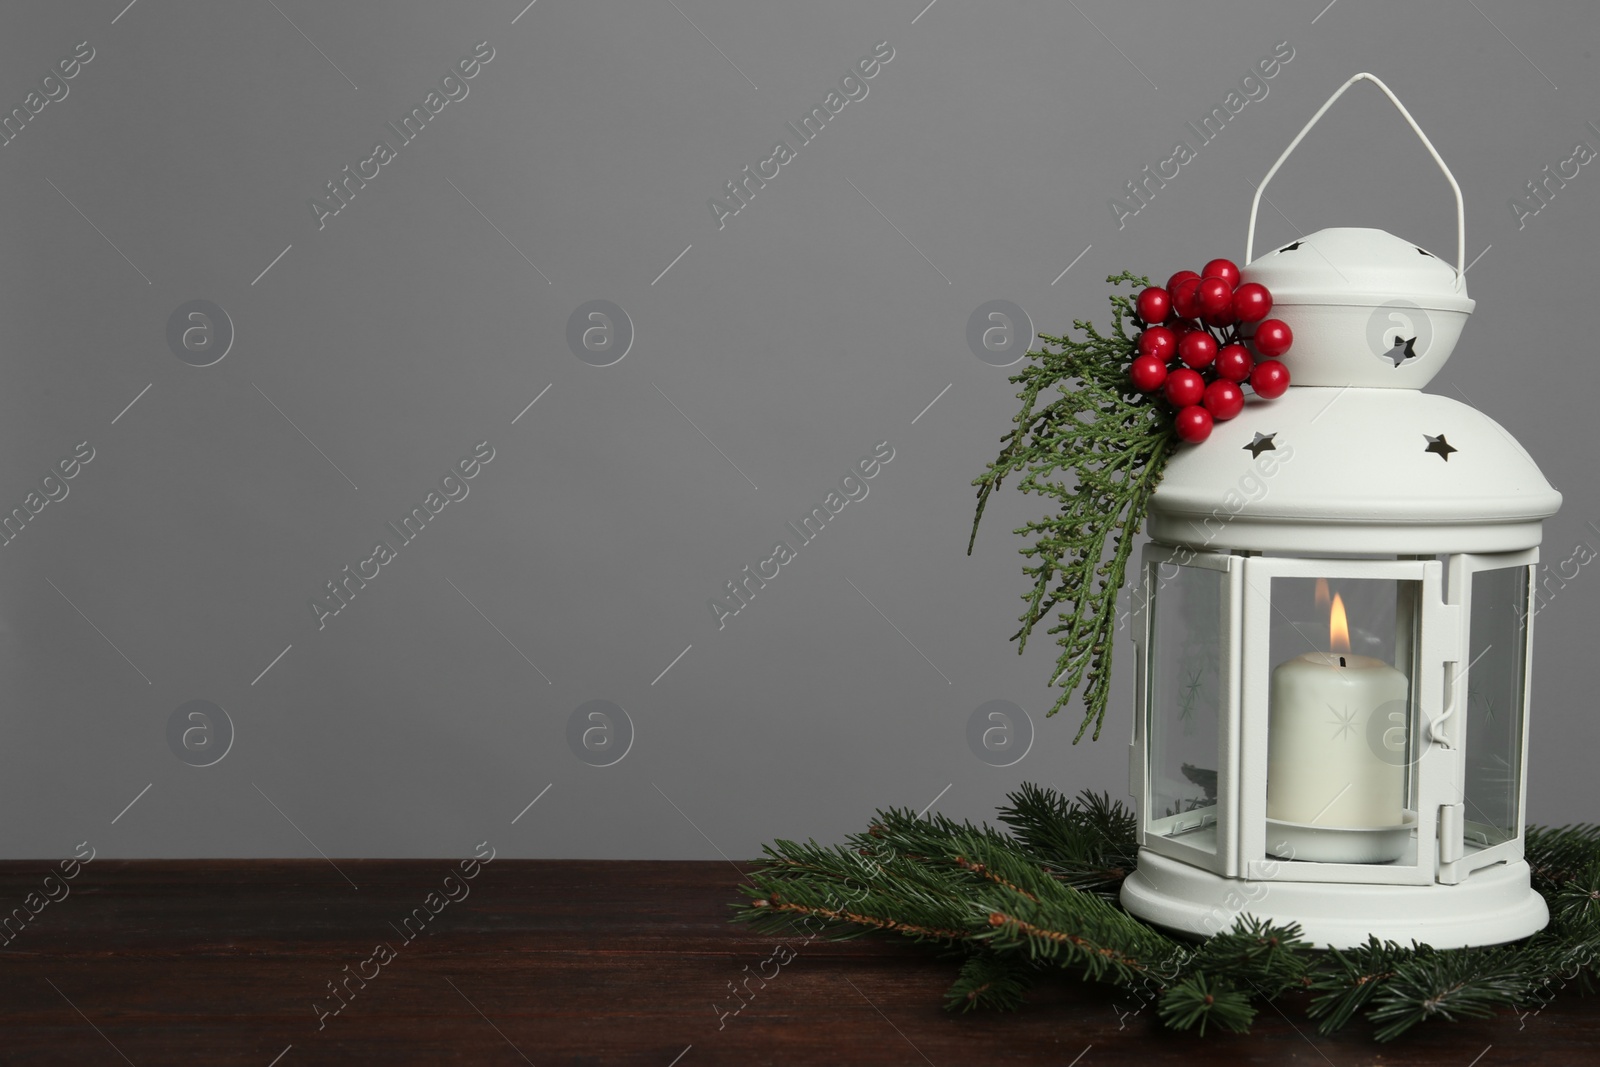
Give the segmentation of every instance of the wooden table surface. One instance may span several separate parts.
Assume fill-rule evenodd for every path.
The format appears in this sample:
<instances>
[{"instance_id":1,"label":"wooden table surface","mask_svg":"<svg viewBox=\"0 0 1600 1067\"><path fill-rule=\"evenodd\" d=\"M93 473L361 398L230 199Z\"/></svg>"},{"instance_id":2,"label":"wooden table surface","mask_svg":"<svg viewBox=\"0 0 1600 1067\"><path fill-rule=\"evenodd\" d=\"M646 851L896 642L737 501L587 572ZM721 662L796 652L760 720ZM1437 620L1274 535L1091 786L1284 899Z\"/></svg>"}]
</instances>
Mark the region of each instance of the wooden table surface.
<instances>
[{"instance_id":1,"label":"wooden table surface","mask_svg":"<svg viewBox=\"0 0 1600 1067\"><path fill-rule=\"evenodd\" d=\"M739 874L724 862L492 861L469 880L447 881L458 861L323 860L135 861L94 859L69 882L43 881L58 865L31 861L0 862L0 916L23 907L26 925L14 919L0 951L0 1063L303 1067L314 1064L612 1064L691 1067L713 1064L1103 1065L1108 1064L1434 1064L1452 1067L1600 1064L1598 1002L1565 995L1539 1013L1452 1025L1427 1025L1388 1045L1373 1044L1360 1024L1336 1039L1315 1038L1292 1005L1286 1018L1269 1005L1250 1036L1173 1035L1111 991L1063 980L1038 988L1020 1013L949 1016L939 1007L954 966L921 947L877 938L835 943L796 937L774 958L774 940L727 921ZM407 941L402 922L419 907L428 922ZM750 989L738 1014L730 983ZM344 981L344 1007L330 991Z\"/></svg>"}]
</instances>

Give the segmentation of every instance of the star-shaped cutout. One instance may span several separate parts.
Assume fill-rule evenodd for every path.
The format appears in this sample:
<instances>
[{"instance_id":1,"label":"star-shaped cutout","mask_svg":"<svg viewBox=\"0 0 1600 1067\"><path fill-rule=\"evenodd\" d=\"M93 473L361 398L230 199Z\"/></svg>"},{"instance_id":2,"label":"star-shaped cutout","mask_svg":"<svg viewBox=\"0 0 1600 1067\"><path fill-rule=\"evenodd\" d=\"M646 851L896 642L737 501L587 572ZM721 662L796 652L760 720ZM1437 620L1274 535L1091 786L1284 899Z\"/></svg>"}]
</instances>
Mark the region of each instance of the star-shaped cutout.
<instances>
[{"instance_id":1,"label":"star-shaped cutout","mask_svg":"<svg viewBox=\"0 0 1600 1067\"><path fill-rule=\"evenodd\" d=\"M1336 727L1332 740L1338 740L1355 732L1355 712L1348 708L1341 710L1335 709L1329 704L1329 709L1333 712L1334 718L1328 723Z\"/></svg>"},{"instance_id":2,"label":"star-shaped cutout","mask_svg":"<svg viewBox=\"0 0 1600 1067\"><path fill-rule=\"evenodd\" d=\"M1392 360L1395 367L1397 368L1406 363L1413 361L1418 357L1414 350L1414 343L1418 339L1414 336L1408 339L1403 337L1397 333L1394 339L1393 347L1383 354Z\"/></svg>"},{"instance_id":3,"label":"star-shaped cutout","mask_svg":"<svg viewBox=\"0 0 1600 1067\"><path fill-rule=\"evenodd\" d=\"M1260 432L1254 432L1254 438L1250 443L1243 445L1243 449L1251 452L1253 458L1259 457L1262 452L1276 450L1274 440L1276 433L1262 435Z\"/></svg>"},{"instance_id":4,"label":"star-shaped cutout","mask_svg":"<svg viewBox=\"0 0 1600 1067\"><path fill-rule=\"evenodd\" d=\"M1296 250L1301 246L1301 242L1298 240L1278 250L1278 252L1283 252Z\"/></svg>"},{"instance_id":5,"label":"star-shaped cutout","mask_svg":"<svg viewBox=\"0 0 1600 1067\"><path fill-rule=\"evenodd\" d=\"M1438 455L1447 463L1449 454L1459 450L1448 444L1443 433L1438 436L1423 434L1429 443L1424 451Z\"/></svg>"}]
</instances>

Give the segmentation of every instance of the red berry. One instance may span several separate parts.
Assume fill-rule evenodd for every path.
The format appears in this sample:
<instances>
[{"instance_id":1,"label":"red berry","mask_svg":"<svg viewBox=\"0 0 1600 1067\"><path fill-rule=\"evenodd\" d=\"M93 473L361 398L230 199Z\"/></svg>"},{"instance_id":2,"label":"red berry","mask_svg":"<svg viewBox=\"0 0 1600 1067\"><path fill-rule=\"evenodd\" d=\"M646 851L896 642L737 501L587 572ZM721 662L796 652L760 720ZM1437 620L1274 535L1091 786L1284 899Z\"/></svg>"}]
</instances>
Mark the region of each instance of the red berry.
<instances>
[{"instance_id":1,"label":"red berry","mask_svg":"<svg viewBox=\"0 0 1600 1067\"><path fill-rule=\"evenodd\" d=\"M1204 379L1196 371L1184 368L1179 368L1168 375L1165 384L1165 396L1174 407L1180 409L1200 403L1204 396L1205 386Z\"/></svg>"},{"instance_id":2,"label":"red berry","mask_svg":"<svg viewBox=\"0 0 1600 1067\"><path fill-rule=\"evenodd\" d=\"M1175 429L1180 438L1191 443L1198 443L1207 439L1213 427L1213 416L1197 403L1182 408L1175 417Z\"/></svg>"},{"instance_id":3,"label":"red berry","mask_svg":"<svg viewBox=\"0 0 1600 1067\"><path fill-rule=\"evenodd\" d=\"M1173 330L1163 326L1153 326L1146 329L1140 334L1138 342L1138 355L1156 356L1163 362L1171 359L1176 353L1178 336Z\"/></svg>"},{"instance_id":4,"label":"red berry","mask_svg":"<svg viewBox=\"0 0 1600 1067\"><path fill-rule=\"evenodd\" d=\"M1179 319L1173 322L1169 328L1173 330L1175 342L1175 346L1171 356L1175 358L1180 356L1183 339L1190 334L1205 331L1198 321Z\"/></svg>"},{"instance_id":5,"label":"red berry","mask_svg":"<svg viewBox=\"0 0 1600 1067\"><path fill-rule=\"evenodd\" d=\"M1231 344L1221 348L1215 360L1216 372L1221 379L1237 383L1242 382L1249 378L1254 362L1253 358L1243 345Z\"/></svg>"},{"instance_id":6,"label":"red berry","mask_svg":"<svg viewBox=\"0 0 1600 1067\"><path fill-rule=\"evenodd\" d=\"M1186 270L1181 270L1172 275L1168 280L1165 287L1170 295L1175 290L1178 284L1186 279L1194 279L1198 281L1201 276L1195 272Z\"/></svg>"},{"instance_id":7,"label":"red berry","mask_svg":"<svg viewBox=\"0 0 1600 1067\"><path fill-rule=\"evenodd\" d=\"M1150 393L1160 388L1167 378L1168 372L1165 362L1156 355L1140 355L1133 360L1130 366L1129 377L1135 388L1144 393Z\"/></svg>"},{"instance_id":8,"label":"red berry","mask_svg":"<svg viewBox=\"0 0 1600 1067\"><path fill-rule=\"evenodd\" d=\"M1203 278L1218 278L1222 280L1228 285L1230 292L1240 283L1240 270L1233 261L1223 258L1218 258L1208 262L1200 273Z\"/></svg>"},{"instance_id":9,"label":"red berry","mask_svg":"<svg viewBox=\"0 0 1600 1067\"><path fill-rule=\"evenodd\" d=\"M1293 337L1289 326L1280 319L1266 319L1259 324L1252 338L1255 348L1261 355L1271 358L1279 357L1290 349Z\"/></svg>"},{"instance_id":10,"label":"red berry","mask_svg":"<svg viewBox=\"0 0 1600 1067\"><path fill-rule=\"evenodd\" d=\"M1204 408L1218 421L1226 421L1232 419L1242 411L1244 404L1244 395L1238 384L1231 381L1217 380L1207 386L1203 399Z\"/></svg>"},{"instance_id":11,"label":"red berry","mask_svg":"<svg viewBox=\"0 0 1600 1067\"><path fill-rule=\"evenodd\" d=\"M1164 321L1170 309L1170 295L1166 289L1153 286L1144 289L1139 295L1137 302L1137 309L1140 319L1146 323L1156 324Z\"/></svg>"},{"instance_id":12,"label":"red berry","mask_svg":"<svg viewBox=\"0 0 1600 1067\"><path fill-rule=\"evenodd\" d=\"M1215 360L1218 350L1216 342L1209 334L1201 329L1183 334L1178 343L1178 354L1184 364L1197 369L1208 366Z\"/></svg>"},{"instance_id":13,"label":"red berry","mask_svg":"<svg viewBox=\"0 0 1600 1067\"><path fill-rule=\"evenodd\" d=\"M1224 279L1213 277L1201 279L1196 288L1196 297L1203 315L1209 316L1232 310L1232 289Z\"/></svg>"},{"instance_id":14,"label":"red berry","mask_svg":"<svg viewBox=\"0 0 1600 1067\"><path fill-rule=\"evenodd\" d=\"M1233 310L1238 320L1244 322L1257 322L1266 317L1272 306L1272 297L1266 287L1258 283L1250 282L1239 286L1233 293Z\"/></svg>"},{"instance_id":15,"label":"red berry","mask_svg":"<svg viewBox=\"0 0 1600 1067\"><path fill-rule=\"evenodd\" d=\"M1250 375L1250 383L1257 395L1265 399L1274 399L1282 395L1289 388L1290 380L1288 369L1280 361L1268 359L1256 364Z\"/></svg>"},{"instance_id":16,"label":"red berry","mask_svg":"<svg viewBox=\"0 0 1600 1067\"><path fill-rule=\"evenodd\" d=\"M1197 288L1200 282L1199 278L1187 278L1179 281L1175 288L1170 291L1172 307L1179 317L1191 319L1200 317L1202 310L1197 298Z\"/></svg>"}]
</instances>

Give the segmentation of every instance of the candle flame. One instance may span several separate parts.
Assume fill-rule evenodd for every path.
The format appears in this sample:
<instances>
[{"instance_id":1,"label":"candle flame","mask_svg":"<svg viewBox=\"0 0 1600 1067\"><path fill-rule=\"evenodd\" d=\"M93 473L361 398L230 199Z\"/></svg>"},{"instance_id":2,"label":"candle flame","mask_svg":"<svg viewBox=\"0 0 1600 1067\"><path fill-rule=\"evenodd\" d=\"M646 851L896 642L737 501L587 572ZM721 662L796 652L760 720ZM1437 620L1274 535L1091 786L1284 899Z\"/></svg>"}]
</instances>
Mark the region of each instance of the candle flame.
<instances>
[{"instance_id":1,"label":"candle flame","mask_svg":"<svg viewBox=\"0 0 1600 1067\"><path fill-rule=\"evenodd\" d=\"M1350 653L1349 629L1346 612L1341 596L1335 593L1331 600L1329 630L1330 649L1335 653Z\"/></svg>"},{"instance_id":2,"label":"candle flame","mask_svg":"<svg viewBox=\"0 0 1600 1067\"><path fill-rule=\"evenodd\" d=\"M1331 600L1329 586L1327 579L1322 577L1316 578L1315 593L1315 604L1318 608L1330 605Z\"/></svg>"}]
</instances>

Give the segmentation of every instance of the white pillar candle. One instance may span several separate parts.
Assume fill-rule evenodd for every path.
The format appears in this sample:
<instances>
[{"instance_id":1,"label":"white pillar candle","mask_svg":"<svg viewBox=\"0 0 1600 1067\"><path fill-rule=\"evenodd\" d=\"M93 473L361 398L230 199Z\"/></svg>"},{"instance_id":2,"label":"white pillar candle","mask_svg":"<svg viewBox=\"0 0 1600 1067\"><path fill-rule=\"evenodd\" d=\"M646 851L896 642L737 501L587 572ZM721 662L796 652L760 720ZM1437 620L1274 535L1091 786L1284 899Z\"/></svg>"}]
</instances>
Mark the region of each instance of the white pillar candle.
<instances>
[{"instance_id":1,"label":"white pillar candle","mask_svg":"<svg viewBox=\"0 0 1600 1067\"><path fill-rule=\"evenodd\" d=\"M1378 757L1369 738L1382 737L1399 724L1388 721L1391 712L1404 707L1409 691L1408 677L1380 659L1343 652L1312 652L1292 658L1273 669L1270 687L1268 753L1267 816L1275 820L1328 827L1365 828L1401 825L1404 812L1404 766Z\"/></svg>"}]
</instances>

